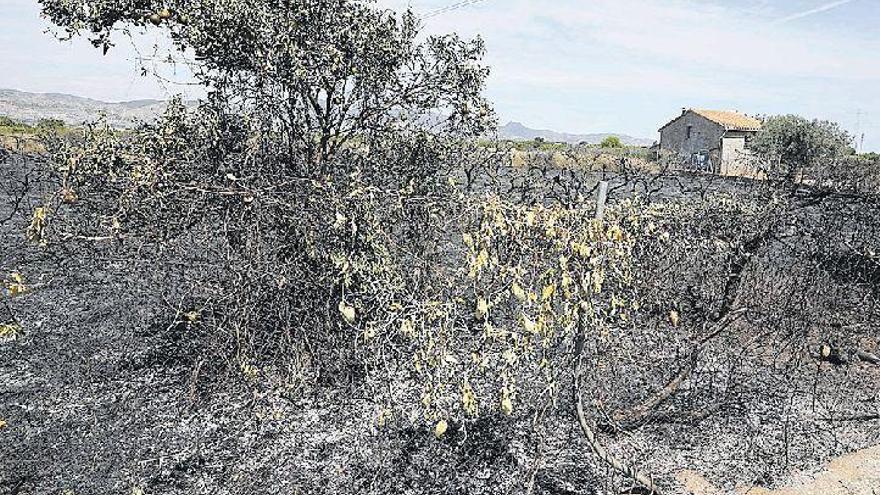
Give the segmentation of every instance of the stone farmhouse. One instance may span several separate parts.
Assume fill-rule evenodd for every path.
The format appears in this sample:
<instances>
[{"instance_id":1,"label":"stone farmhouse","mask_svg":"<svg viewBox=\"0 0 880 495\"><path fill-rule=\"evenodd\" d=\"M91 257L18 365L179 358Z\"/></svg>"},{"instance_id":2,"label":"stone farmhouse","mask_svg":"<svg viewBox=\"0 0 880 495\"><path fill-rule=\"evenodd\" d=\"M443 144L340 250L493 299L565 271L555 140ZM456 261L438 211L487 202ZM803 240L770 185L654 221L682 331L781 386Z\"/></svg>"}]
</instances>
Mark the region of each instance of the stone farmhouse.
<instances>
[{"instance_id":1,"label":"stone farmhouse","mask_svg":"<svg viewBox=\"0 0 880 495\"><path fill-rule=\"evenodd\" d=\"M723 175L752 176L756 175L745 142L761 128L761 122L754 118L732 111L707 110L703 109L683 109L682 114L660 128L659 152L680 156L692 168Z\"/></svg>"}]
</instances>

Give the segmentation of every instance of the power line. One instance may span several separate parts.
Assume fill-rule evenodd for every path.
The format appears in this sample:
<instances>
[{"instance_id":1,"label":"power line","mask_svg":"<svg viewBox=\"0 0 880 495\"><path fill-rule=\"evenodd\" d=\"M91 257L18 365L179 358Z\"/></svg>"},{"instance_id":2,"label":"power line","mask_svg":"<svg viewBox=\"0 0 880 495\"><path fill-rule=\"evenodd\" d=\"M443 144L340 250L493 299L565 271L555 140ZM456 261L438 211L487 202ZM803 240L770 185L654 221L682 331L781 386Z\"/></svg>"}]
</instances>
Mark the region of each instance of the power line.
<instances>
[{"instance_id":1,"label":"power line","mask_svg":"<svg viewBox=\"0 0 880 495\"><path fill-rule=\"evenodd\" d=\"M430 12L421 17L424 19L428 19L439 15L457 10L467 6L474 5L485 0L463 0L439 9Z\"/></svg>"}]
</instances>

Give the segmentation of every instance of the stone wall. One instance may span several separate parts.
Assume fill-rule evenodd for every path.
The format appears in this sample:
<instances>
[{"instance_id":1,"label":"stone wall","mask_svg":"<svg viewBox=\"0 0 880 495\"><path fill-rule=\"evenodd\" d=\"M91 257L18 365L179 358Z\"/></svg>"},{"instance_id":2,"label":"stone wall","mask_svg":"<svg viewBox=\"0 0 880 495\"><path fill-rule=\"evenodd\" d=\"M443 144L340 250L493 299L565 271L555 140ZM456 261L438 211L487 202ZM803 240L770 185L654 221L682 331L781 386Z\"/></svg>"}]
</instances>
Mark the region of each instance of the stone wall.
<instances>
[{"instance_id":1,"label":"stone wall","mask_svg":"<svg viewBox=\"0 0 880 495\"><path fill-rule=\"evenodd\" d=\"M660 144L661 149L676 153L684 157L690 157L699 153L709 154L714 150L720 150L720 141L725 132L723 127L693 112L688 111L661 130ZM688 127L690 127L690 136L688 136Z\"/></svg>"}]
</instances>

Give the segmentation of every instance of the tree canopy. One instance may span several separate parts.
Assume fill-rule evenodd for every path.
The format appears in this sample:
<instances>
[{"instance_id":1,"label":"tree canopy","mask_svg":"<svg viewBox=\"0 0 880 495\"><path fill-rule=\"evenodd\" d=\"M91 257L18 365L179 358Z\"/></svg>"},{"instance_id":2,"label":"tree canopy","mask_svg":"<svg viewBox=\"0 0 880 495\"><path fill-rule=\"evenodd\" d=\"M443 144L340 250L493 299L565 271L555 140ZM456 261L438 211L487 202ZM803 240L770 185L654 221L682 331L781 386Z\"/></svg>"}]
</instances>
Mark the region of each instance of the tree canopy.
<instances>
[{"instance_id":1,"label":"tree canopy","mask_svg":"<svg viewBox=\"0 0 880 495\"><path fill-rule=\"evenodd\" d=\"M620 148L624 147L624 146L619 137L615 136L609 136L601 141L600 146L602 148Z\"/></svg>"},{"instance_id":2,"label":"tree canopy","mask_svg":"<svg viewBox=\"0 0 880 495\"><path fill-rule=\"evenodd\" d=\"M217 105L247 116L247 125L260 127L268 135L286 141L292 153L307 157L311 163L320 164L339 151L340 147L357 140L358 146L370 149L392 136L422 132L460 136L482 134L493 122L491 109L481 94L488 71L480 62L484 48L481 40L464 41L455 35L433 36L418 42L419 21L411 11L398 15L365 2L345 0L247 0L168 3L150 0L41 0L44 14L71 35L86 34L94 44L110 50L114 37L131 26L165 30L182 54L194 54L193 68L196 78L211 91L211 100Z\"/></svg>"},{"instance_id":3,"label":"tree canopy","mask_svg":"<svg viewBox=\"0 0 880 495\"><path fill-rule=\"evenodd\" d=\"M764 161L771 175L795 178L807 170L820 166L833 167L833 163L840 158L853 153L851 136L836 123L823 120L811 120L795 115L768 116L764 121L761 130L749 141L748 146Z\"/></svg>"}]
</instances>

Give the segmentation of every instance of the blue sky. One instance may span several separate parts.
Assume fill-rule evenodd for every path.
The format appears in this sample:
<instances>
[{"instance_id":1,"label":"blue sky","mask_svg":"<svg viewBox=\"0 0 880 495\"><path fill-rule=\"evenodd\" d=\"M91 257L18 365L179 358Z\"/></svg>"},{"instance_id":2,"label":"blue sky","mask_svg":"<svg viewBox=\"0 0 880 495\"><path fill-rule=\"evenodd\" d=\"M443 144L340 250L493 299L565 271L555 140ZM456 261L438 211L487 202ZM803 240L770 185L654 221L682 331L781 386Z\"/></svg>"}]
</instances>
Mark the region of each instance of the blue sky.
<instances>
[{"instance_id":1,"label":"blue sky","mask_svg":"<svg viewBox=\"0 0 880 495\"><path fill-rule=\"evenodd\" d=\"M655 139L657 128L686 107L734 109L751 114L793 113L838 121L851 132L865 133L864 150L880 150L880 34L880 2L873 0L591 0L483 0L424 20L427 33L457 32L466 37L481 35L487 43L487 62L493 69L487 92L502 120L518 120L530 126L572 132L618 132ZM65 92L107 100L162 97L175 92L193 93L191 88L139 77L132 44L124 41L106 57L82 40L60 43L46 33L34 0L0 0L0 86L26 90ZM399 9L409 6L422 15L452 4L457 0L378 0L381 6ZM143 54L162 39L141 36L138 46ZM186 71L164 68L163 74L171 79L185 80Z\"/></svg>"}]
</instances>

